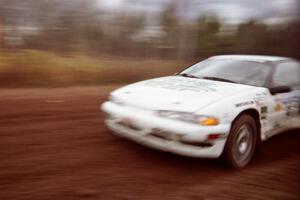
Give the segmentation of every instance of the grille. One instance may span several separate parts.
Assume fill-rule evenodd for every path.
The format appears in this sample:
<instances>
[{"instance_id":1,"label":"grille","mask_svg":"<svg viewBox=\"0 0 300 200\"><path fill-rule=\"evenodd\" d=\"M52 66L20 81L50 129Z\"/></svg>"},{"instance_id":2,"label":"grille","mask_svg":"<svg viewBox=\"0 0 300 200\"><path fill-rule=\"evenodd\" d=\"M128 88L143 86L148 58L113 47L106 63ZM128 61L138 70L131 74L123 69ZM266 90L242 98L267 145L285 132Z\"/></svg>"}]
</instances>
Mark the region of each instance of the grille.
<instances>
[{"instance_id":1,"label":"grille","mask_svg":"<svg viewBox=\"0 0 300 200\"><path fill-rule=\"evenodd\" d=\"M118 124L124 127L137 131L141 131L142 129L133 124L128 124L121 121L122 122L118 122Z\"/></svg>"}]
</instances>

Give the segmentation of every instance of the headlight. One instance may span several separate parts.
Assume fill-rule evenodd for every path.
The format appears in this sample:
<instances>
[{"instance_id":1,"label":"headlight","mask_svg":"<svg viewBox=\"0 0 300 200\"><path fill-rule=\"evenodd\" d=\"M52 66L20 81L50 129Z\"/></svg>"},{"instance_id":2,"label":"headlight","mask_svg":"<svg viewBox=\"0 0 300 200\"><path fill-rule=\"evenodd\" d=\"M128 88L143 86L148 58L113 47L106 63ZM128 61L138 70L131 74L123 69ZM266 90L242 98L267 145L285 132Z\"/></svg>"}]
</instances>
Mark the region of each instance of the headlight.
<instances>
[{"instance_id":1,"label":"headlight","mask_svg":"<svg viewBox=\"0 0 300 200\"><path fill-rule=\"evenodd\" d=\"M172 119L175 119L193 123L200 124L204 126L214 126L219 124L219 120L216 118L211 116L199 115L191 113L185 112L171 111L162 110L158 111L158 113L160 116Z\"/></svg>"},{"instance_id":2,"label":"headlight","mask_svg":"<svg viewBox=\"0 0 300 200\"><path fill-rule=\"evenodd\" d=\"M108 98L108 101L110 101L114 102L115 100L115 98L110 94Z\"/></svg>"},{"instance_id":3,"label":"headlight","mask_svg":"<svg viewBox=\"0 0 300 200\"><path fill-rule=\"evenodd\" d=\"M108 99L108 101L112 101L111 102L116 104L120 104L120 105L124 103L119 99L112 95L110 95Z\"/></svg>"}]
</instances>

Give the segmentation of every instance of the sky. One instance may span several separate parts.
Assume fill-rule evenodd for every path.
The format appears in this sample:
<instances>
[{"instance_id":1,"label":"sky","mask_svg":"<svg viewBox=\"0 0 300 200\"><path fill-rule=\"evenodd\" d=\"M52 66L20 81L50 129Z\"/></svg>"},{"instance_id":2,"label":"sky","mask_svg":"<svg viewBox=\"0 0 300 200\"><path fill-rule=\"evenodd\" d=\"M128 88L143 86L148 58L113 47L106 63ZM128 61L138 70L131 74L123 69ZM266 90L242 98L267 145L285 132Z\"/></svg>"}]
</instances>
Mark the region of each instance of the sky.
<instances>
[{"instance_id":1,"label":"sky","mask_svg":"<svg viewBox=\"0 0 300 200\"><path fill-rule=\"evenodd\" d=\"M285 20L292 19L299 17L300 7L300 0L99 0L99 5L102 9L113 10L117 11L118 10L126 9L145 12L160 12L169 2L177 2L179 12L188 18L196 18L202 15L215 15L225 21L233 23L238 23L255 18L263 20L272 23L280 22ZM187 4L184 6L184 1Z\"/></svg>"}]
</instances>

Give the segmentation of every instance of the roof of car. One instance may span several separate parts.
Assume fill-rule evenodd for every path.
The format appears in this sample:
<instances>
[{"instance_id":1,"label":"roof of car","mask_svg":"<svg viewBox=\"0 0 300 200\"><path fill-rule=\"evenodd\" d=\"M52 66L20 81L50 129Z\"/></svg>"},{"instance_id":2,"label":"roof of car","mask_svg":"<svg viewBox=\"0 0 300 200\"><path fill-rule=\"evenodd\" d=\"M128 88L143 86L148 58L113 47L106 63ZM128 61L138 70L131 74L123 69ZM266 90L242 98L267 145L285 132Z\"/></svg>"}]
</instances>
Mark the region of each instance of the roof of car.
<instances>
[{"instance_id":1,"label":"roof of car","mask_svg":"<svg viewBox=\"0 0 300 200\"><path fill-rule=\"evenodd\" d=\"M275 56L270 56L252 55L222 55L218 56L214 56L210 58L217 59L223 59L240 60L245 61L262 62L276 62L281 61L288 60L291 58Z\"/></svg>"}]
</instances>

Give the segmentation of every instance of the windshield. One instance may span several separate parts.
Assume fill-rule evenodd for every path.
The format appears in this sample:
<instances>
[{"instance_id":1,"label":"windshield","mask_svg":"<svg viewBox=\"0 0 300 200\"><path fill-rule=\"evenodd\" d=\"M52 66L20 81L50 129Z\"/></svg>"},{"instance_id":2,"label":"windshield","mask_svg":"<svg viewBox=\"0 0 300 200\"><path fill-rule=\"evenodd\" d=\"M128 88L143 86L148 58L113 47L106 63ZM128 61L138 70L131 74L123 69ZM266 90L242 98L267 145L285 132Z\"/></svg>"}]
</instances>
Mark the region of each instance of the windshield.
<instances>
[{"instance_id":1,"label":"windshield","mask_svg":"<svg viewBox=\"0 0 300 200\"><path fill-rule=\"evenodd\" d=\"M264 86L267 78L270 72L270 66L262 63L248 61L244 61L225 59L209 59L204 61L203 61L192 66L180 73L180 75L190 75L190 77L206 78L207 79L223 81L233 82L250 85L259 86Z\"/></svg>"}]
</instances>

